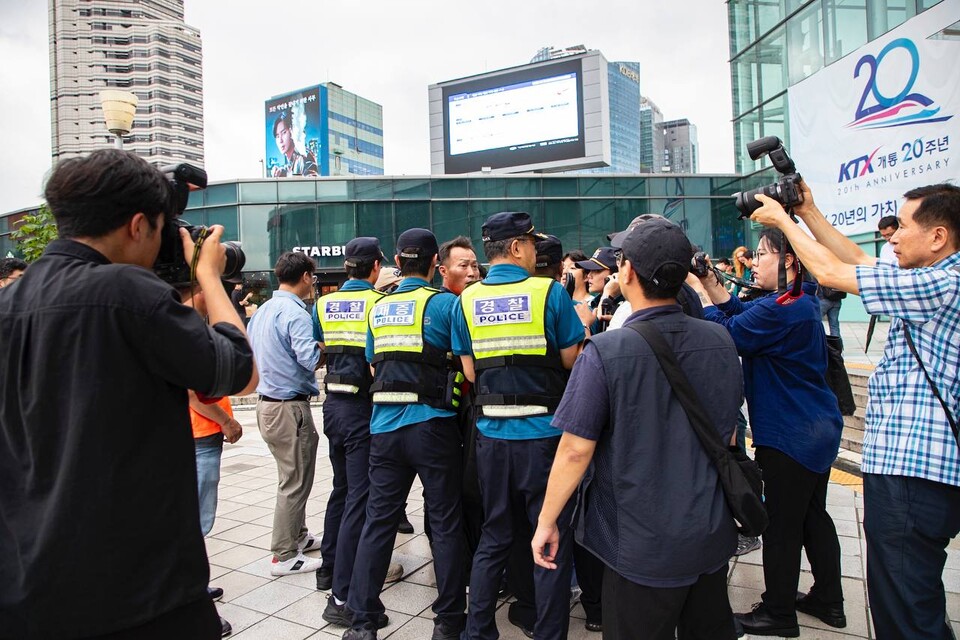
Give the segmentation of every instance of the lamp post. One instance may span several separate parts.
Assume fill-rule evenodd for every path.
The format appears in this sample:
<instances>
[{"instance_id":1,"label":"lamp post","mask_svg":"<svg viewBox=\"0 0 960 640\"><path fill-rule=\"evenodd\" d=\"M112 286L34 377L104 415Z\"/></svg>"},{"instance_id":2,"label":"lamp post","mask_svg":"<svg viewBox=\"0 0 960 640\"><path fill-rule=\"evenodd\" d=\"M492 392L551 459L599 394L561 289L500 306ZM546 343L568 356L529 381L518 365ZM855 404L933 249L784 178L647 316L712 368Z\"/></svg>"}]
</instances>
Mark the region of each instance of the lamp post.
<instances>
[{"instance_id":1,"label":"lamp post","mask_svg":"<svg viewBox=\"0 0 960 640\"><path fill-rule=\"evenodd\" d=\"M114 90L104 90L99 93L101 105L105 118L107 129L116 136L115 141L115 146L118 150L123 148L122 136L130 133L138 102L137 96L133 93Z\"/></svg>"}]
</instances>

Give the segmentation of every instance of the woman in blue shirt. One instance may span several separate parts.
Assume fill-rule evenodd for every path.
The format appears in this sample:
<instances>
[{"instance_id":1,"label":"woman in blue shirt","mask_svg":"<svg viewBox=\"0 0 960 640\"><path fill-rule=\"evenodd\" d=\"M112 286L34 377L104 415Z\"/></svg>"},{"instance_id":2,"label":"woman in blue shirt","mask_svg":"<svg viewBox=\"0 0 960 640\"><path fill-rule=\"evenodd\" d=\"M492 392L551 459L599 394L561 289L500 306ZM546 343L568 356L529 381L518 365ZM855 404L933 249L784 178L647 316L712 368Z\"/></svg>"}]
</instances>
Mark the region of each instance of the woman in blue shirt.
<instances>
[{"instance_id":1,"label":"woman in blue shirt","mask_svg":"<svg viewBox=\"0 0 960 640\"><path fill-rule=\"evenodd\" d=\"M781 247L785 248L784 262L789 287L799 267L792 249L777 229L762 230L753 263L755 284L768 293L748 303L730 295L710 272L700 283L705 319L727 327L742 359L745 389L757 460L764 473L766 505L771 522L763 537L763 563L766 590L752 612L736 616L747 634L798 637L796 610L808 613L835 627L846 626L840 577L840 548L834 523L826 510L825 498L831 466L836 456L842 429L842 419L836 399L826 383L827 346L813 283L804 283L802 297L778 301L777 284ZM806 548L815 582L809 593L799 598L797 592L802 548Z\"/></svg>"}]
</instances>

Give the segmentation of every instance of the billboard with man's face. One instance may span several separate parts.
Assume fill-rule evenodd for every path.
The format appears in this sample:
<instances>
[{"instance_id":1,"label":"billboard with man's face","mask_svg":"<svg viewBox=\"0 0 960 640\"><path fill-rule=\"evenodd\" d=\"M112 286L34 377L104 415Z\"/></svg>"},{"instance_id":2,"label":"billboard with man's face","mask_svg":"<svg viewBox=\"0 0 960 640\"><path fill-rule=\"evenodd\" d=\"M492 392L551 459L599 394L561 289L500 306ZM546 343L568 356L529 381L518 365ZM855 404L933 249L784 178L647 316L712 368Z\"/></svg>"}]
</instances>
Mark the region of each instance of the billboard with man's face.
<instances>
[{"instance_id":1,"label":"billboard with man's face","mask_svg":"<svg viewBox=\"0 0 960 640\"><path fill-rule=\"evenodd\" d=\"M272 98L265 102L265 145L266 177L284 177L328 175L323 170L323 160L326 155L325 145L326 137L326 120L324 116L326 104L326 87L315 86L292 93Z\"/></svg>"}]
</instances>

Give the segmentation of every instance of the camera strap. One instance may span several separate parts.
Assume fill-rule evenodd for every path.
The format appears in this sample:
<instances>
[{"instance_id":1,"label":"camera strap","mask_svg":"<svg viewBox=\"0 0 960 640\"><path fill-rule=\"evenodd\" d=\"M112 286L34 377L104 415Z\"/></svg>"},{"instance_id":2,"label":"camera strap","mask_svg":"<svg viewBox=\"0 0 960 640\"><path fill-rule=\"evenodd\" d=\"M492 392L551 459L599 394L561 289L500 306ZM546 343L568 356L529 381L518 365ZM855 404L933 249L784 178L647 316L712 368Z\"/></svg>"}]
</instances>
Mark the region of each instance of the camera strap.
<instances>
[{"instance_id":1,"label":"camera strap","mask_svg":"<svg viewBox=\"0 0 960 640\"><path fill-rule=\"evenodd\" d=\"M803 295L802 289L803 277L803 267L796 255L794 255L794 263L796 266L796 274L791 289L787 291L787 272L785 262L785 258L787 246L787 240L785 234L781 238L778 267L778 293L777 304L782 305L788 305L793 303Z\"/></svg>"},{"instance_id":2,"label":"camera strap","mask_svg":"<svg viewBox=\"0 0 960 640\"><path fill-rule=\"evenodd\" d=\"M195 243L193 255L190 266L190 278L191 282L196 282L196 271L202 246L209 233L209 229L205 227L201 229L201 230Z\"/></svg>"}]
</instances>

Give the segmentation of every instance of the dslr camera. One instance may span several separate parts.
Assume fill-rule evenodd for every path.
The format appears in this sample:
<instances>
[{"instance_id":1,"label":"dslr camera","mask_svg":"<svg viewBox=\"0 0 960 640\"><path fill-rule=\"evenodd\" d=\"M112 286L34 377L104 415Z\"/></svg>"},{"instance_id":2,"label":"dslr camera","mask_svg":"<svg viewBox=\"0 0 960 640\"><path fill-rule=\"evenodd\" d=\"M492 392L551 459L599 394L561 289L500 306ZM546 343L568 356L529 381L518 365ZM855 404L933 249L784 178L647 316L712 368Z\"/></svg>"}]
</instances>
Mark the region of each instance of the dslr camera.
<instances>
[{"instance_id":1,"label":"dslr camera","mask_svg":"<svg viewBox=\"0 0 960 640\"><path fill-rule=\"evenodd\" d=\"M208 185L206 172L189 164L183 164L165 166L160 168L169 181L171 188L171 210L161 231L161 247L154 265L154 272L164 281L172 285L182 285L192 282L191 267L186 261L179 229L185 227L195 242L207 228L201 225L191 225L180 218L186 206L190 191L203 189ZM245 256L238 242L229 241L223 243L226 254L226 265L222 278L225 282L238 283L242 281L241 274L245 261Z\"/></svg>"},{"instance_id":2,"label":"dslr camera","mask_svg":"<svg viewBox=\"0 0 960 640\"><path fill-rule=\"evenodd\" d=\"M757 160L768 154L773 167L781 176L776 182L745 192L734 193L736 207L740 214L739 219L751 217L752 213L763 205L754 197L758 194L763 194L777 201L787 210L803 202L802 194L799 188L799 184L802 178L796 171L795 163L789 156L780 139L775 136L768 136L751 142L746 145L750 159Z\"/></svg>"}]
</instances>

